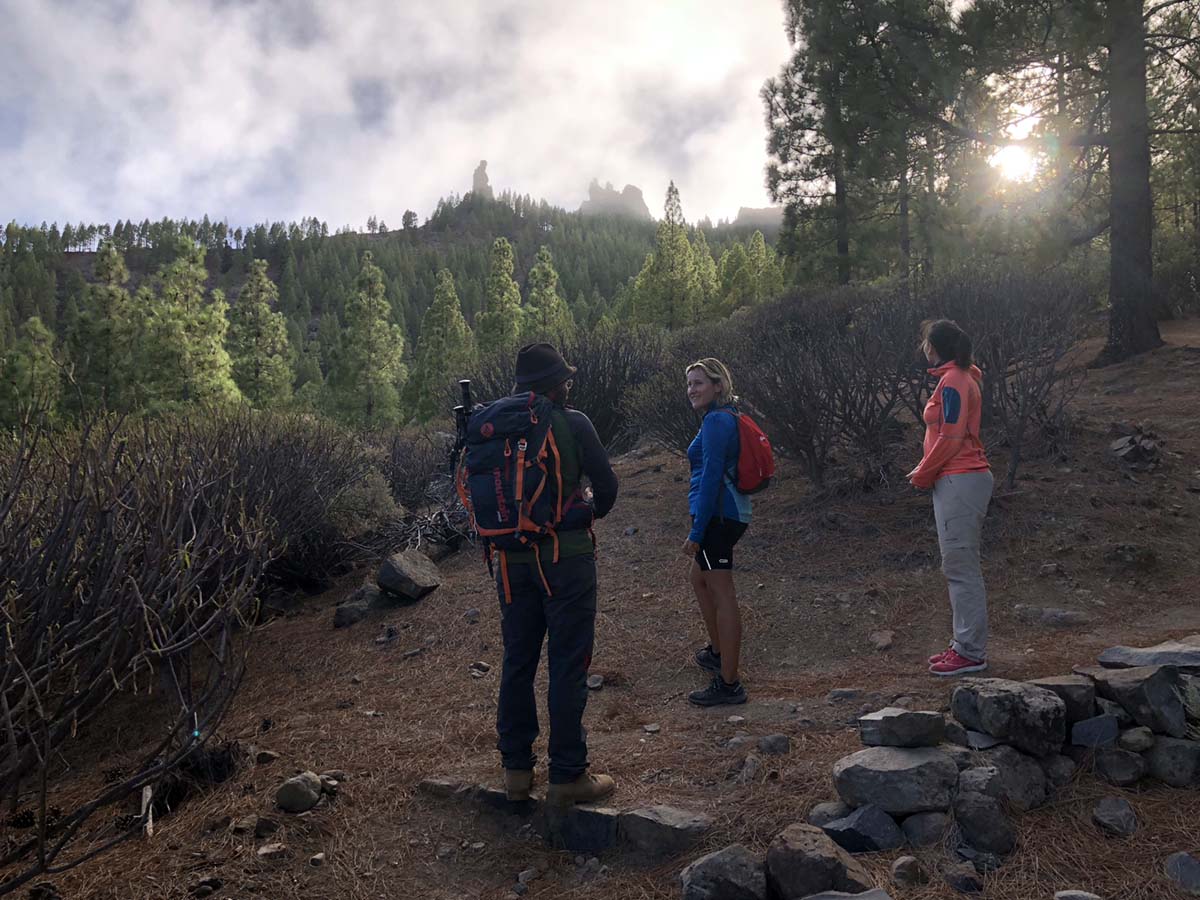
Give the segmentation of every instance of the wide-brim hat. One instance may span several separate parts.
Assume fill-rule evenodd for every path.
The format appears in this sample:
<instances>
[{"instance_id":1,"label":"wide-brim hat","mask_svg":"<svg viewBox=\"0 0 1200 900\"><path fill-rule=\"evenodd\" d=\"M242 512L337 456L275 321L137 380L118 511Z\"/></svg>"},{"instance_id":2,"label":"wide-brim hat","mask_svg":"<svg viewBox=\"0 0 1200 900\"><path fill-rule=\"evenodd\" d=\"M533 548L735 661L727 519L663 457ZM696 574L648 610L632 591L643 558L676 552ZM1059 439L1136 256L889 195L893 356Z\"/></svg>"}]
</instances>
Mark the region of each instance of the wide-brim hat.
<instances>
[{"instance_id":1,"label":"wide-brim hat","mask_svg":"<svg viewBox=\"0 0 1200 900\"><path fill-rule=\"evenodd\" d=\"M554 346L545 342L538 342L521 347L517 354L515 380L517 387L537 391L544 391L552 389L570 378L577 372L576 368L568 364Z\"/></svg>"}]
</instances>

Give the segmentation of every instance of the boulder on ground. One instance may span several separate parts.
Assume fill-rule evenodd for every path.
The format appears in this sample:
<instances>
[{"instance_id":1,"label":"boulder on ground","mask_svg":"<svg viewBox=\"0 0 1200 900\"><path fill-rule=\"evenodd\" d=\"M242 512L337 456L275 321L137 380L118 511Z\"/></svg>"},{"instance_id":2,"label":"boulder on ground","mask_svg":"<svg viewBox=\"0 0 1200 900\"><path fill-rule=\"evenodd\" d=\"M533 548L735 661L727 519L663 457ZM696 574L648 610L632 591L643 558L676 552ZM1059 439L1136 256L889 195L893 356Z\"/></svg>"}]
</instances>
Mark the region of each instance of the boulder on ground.
<instances>
[{"instance_id":1,"label":"boulder on ground","mask_svg":"<svg viewBox=\"0 0 1200 900\"><path fill-rule=\"evenodd\" d=\"M912 815L905 818L901 824L901 828L910 846L917 848L932 846L942 841L950 825L950 817L943 812L927 812Z\"/></svg>"},{"instance_id":2,"label":"boulder on ground","mask_svg":"<svg viewBox=\"0 0 1200 900\"><path fill-rule=\"evenodd\" d=\"M1076 722L1071 729L1071 742L1073 746L1090 748L1109 747L1115 745L1120 732L1118 721L1115 716L1104 714Z\"/></svg>"},{"instance_id":3,"label":"boulder on ground","mask_svg":"<svg viewBox=\"0 0 1200 900\"><path fill-rule=\"evenodd\" d=\"M858 723L861 742L867 746L886 746L906 748L936 746L942 742L945 734L945 720L941 713L926 711L911 711L897 707L889 707L858 718Z\"/></svg>"},{"instance_id":4,"label":"boulder on ground","mask_svg":"<svg viewBox=\"0 0 1200 900\"><path fill-rule=\"evenodd\" d=\"M1117 646L1109 648L1102 652L1099 658L1099 664L1106 668L1131 668L1149 666L1172 666L1178 669L1200 672L1200 633L1173 640L1169 640L1150 647L1140 648Z\"/></svg>"},{"instance_id":5,"label":"boulder on ground","mask_svg":"<svg viewBox=\"0 0 1200 900\"><path fill-rule=\"evenodd\" d=\"M1094 762L1096 774L1113 785L1127 787L1136 784L1147 773L1147 762L1141 755L1116 748L1104 748L1095 751Z\"/></svg>"},{"instance_id":6,"label":"boulder on ground","mask_svg":"<svg viewBox=\"0 0 1200 900\"><path fill-rule=\"evenodd\" d=\"M1050 690L1064 701L1068 728L1075 723L1093 717L1096 711L1094 683L1089 678L1079 675L1064 675L1029 680L1030 684Z\"/></svg>"},{"instance_id":7,"label":"boulder on ground","mask_svg":"<svg viewBox=\"0 0 1200 900\"><path fill-rule=\"evenodd\" d=\"M1094 680L1097 692L1101 697L1117 703L1126 710L1138 724L1151 728L1155 732L1179 738L1187 737L1187 724L1185 708L1181 695L1183 686L1177 669L1161 665L1118 669L1088 667L1076 670Z\"/></svg>"},{"instance_id":8,"label":"boulder on ground","mask_svg":"<svg viewBox=\"0 0 1200 900\"><path fill-rule=\"evenodd\" d=\"M355 624L365 618L370 610L369 604L364 599L352 602L345 602L335 607L333 625L334 629L348 627Z\"/></svg>"},{"instance_id":9,"label":"boulder on ground","mask_svg":"<svg viewBox=\"0 0 1200 900\"><path fill-rule=\"evenodd\" d=\"M1172 787L1188 787L1200 784L1200 742L1168 737L1158 737L1149 751L1144 754L1149 773L1154 778Z\"/></svg>"},{"instance_id":10,"label":"boulder on ground","mask_svg":"<svg viewBox=\"0 0 1200 900\"><path fill-rule=\"evenodd\" d=\"M618 833L620 842L638 852L659 856L673 856L692 848L712 825L710 816L662 805L636 809L620 813L618 820Z\"/></svg>"},{"instance_id":11,"label":"boulder on ground","mask_svg":"<svg viewBox=\"0 0 1200 900\"><path fill-rule=\"evenodd\" d=\"M891 815L901 816L919 812L944 810L949 809L958 775L958 766L944 752L931 748L908 748L874 747L859 751L838 761L833 770L835 787L843 801L855 808L872 803Z\"/></svg>"},{"instance_id":12,"label":"boulder on ground","mask_svg":"<svg viewBox=\"0 0 1200 900\"><path fill-rule=\"evenodd\" d=\"M808 825L794 824L787 828L775 838L768 849L766 861L767 879L774 895L784 900L802 900L822 891L836 890L854 894L870 890L873 886L871 879L861 865L820 829Z\"/></svg>"},{"instance_id":13,"label":"boulder on ground","mask_svg":"<svg viewBox=\"0 0 1200 900\"><path fill-rule=\"evenodd\" d=\"M995 797L969 791L959 793L955 800L954 810L955 820L963 836L973 847L984 852L1007 855L1015 849L1017 836L1014 826Z\"/></svg>"},{"instance_id":14,"label":"boulder on ground","mask_svg":"<svg viewBox=\"0 0 1200 900\"><path fill-rule=\"evenodd\" d=\"M276 794L276 805L282 810L289 813L300 813L305 812L315 807L320 800L322 792L321 778L315 773L308 770L298 775L288 779L281 785Z\"/></svg>"},{"instance_id":15,"label":"boulder on ground","mask_svg":"<svg viewBox=\"0 0 1200 900\"><path fill-rule=\"evenodd\" d=\"M844 818L826 824L822 829L840 846L851 853L874 852L899 848L905 844L904 834L893 818L876 806L868 804L857 809Z\"/></svg>"},{"instance_id":16,"label":"boulder on ground","mask_svg":"<svg viewBox=\"0 0 1200 900\"><path fill-rule=\"evenodd\" d=\"M419 551L410 549L392 555L381 564L376 580L381 590L413 602L420 600L441 585L441 578L436 564Z\"/></svg>"},{"instance_id":17,"label":"boulder on ground","mask_svg":"<svg viewBox=\"0 0 1200 900\"><path fill-rule=\"evenodd\" d=\"M839 800L817 803L810 811L807 817L808 824L821 828L830 822L844 818L850 814L853 810L850 806Z\"/></svg>"},{"instance_id":18,"label":"boulder on ground","mask_svg":"<svg viewBox=\"0 0 1200 900\"><path fill-rule=\"evenodd\" d=\"M986 764L999 770L1003 799L1021 811L1028 811L1041 805L1048 795L1046 775L1039 761L1005 744L982 754Z\"/></svg>"},{"instance_id":19,"label":"boulder on ground","mask_svg":"<svg viewBox=\"0 0 1200 900\"><path fill-rule=\"evenodd\" d=\"M1063 700L1051 690L1031 684L993 678L969 679L958 686L952 696L952 708L955 718L970 730L978 731L1007 742L1035 756L1046 756L1058 753L1066 739L1066 709Z\"/></svg>"},{"instance_id":20,"label":"boulder on ground","mask_svg":"<svg viewBox=\"0 0 1200 900\"><path fill-rule=\"evenodd\" d=\"M924 883L928 880L928 876L919 860L913 856L901 856L893 862L891 870L893 881L898 885L905 888L914 887Z\"/></svg>"},{"instance_id":21,"label":"boulder on ground","mask_svg":"<svg viewBox=\"0 0 1200 900\"><path fill-rule=\"evenodd\" d=\"M1118 746L1122 749L1138 753L1143 753L1151 749L1157 740L1154 734L1149 728L1143 726L1136 727L1127 729L1121 732L1118 738Z\"/></svg>"},{"instance_id":22,"label":"boulder on ground","mask_svg":"<svg viewBox=\"0 0 1200 900\"><path fill-rule=\"evenodd\" d=\"M765 872L761 858L743 846L735 844L702 857L689 865L680 874L683 900L765 900L767 893Z\"/></svg>"},{"instance_id":23,"label":"boulder on ground","mask_svg":"<svg viewBox=\"0 0 1200 900\"><path fill-rule=\"evenodd\" d=\"M955 890L964 893L977 893L983 890L983 882L975 866L969 862L962 862L947 866L943 872L943 877L948 885Z\"/></svg>"},{"instance_id":24,"label":"boulder on ground","mask_svg":"<svg viewBox=\"0 0 1200 900\"><path fill-rule=\"evenodd\" d=\"M1118 837L1128 837L1136 832L1138 825L1136 814L1132 807L1126 799L1119 797L1105 797L1100 800L1093 809L1092 817L1095 824L1108 834Z\"/></svg>"},{"instance_id":25,"label":"boulder on ground","mask_svg":"<svg viewBox=\"0 0 1200 900\"><path fill-rule=\"evenodd\" d=\"M1048 790L1056 790L1065 786L1071 782L1077 770L1077 764L1070 758L1063 755L1057 755L1038 760L1046 776Z\"/></svg>"}]
</instances>

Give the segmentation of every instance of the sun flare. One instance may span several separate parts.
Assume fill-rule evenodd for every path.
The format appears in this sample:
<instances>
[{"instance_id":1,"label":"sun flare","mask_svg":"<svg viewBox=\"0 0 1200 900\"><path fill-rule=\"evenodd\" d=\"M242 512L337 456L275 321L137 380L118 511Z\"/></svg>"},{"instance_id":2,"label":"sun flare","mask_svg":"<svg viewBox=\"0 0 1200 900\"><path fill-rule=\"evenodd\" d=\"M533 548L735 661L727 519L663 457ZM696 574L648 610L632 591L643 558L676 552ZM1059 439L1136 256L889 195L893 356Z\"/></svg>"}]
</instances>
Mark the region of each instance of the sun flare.
<instances>
[{"instance_id":1,"label":"sun flare","mask_svg":"<svg viewBox=\"0 0 1200 900\"><path fill-rule=\"evenodd\" d=\"M1022 146L1014 145L1008 145L997 150L989 159L990 164L997 169L1002 177L1007 180L1022 182L1031 180L1036 174L1038 167L1038 162L1034 154Z\"/></svg>"}]
</instances>

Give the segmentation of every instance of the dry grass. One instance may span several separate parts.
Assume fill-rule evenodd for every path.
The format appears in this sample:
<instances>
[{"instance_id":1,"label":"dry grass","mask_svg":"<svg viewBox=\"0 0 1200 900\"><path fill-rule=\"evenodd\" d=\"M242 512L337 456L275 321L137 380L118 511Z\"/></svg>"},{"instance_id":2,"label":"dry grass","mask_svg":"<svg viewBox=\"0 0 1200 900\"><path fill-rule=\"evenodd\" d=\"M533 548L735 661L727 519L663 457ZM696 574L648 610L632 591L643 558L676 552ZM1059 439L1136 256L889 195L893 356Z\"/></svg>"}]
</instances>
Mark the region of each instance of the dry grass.
<instances>
[{"instance_id":1,"label":"dry grass","mask_svg":"<svg viewBox=\"0 0 1200 900\"><path fill-rule=\"evenodd\" d=\"M478 557L469 551L446 561L446 586L420 603L339 631L330 630L331 606L364 576L361 572L256 633L246 680L222 736L282 754L272 766L247 766L232 782L201 793L160 823L154 839L127 843L96 862L54 880L70 899L186 897L189 884L214 874L225 882L217 898L502 898L520 870L535 865L546 873L529 887L532 898L675 898L683 859L637 868L610 853L608 875L580 882L572 856L519 836L516 825L416 795L415 783L433 773L496 783L494 721L500 657L497 601ZM600 610L595 668L611 682L591 698L587 718L593 763L619 780L618 806L667 802L709 812L718 822L701 850L738 842L762 850L780 830L832 795L830 766L858 744L849 723L862 708L906 696L919 707L946 708L950 686L925 675L923 657L944 645L948 619L927 498L901 490L814 502L796 478L756 498L756 521L738 552L746 631L745 676L752 702L735 710L696 710L682 698L703 680L688 659L702 635L677 549L684 535L683 463L654 453L621 461L622 499L600 529ZM993 674L1020 678L1063 673L1112 642L1150 642L1200 629L1193 591L1200 580L1200 557L1195 552L1200 496L1186 492L1200 453L1200 355L1177 346L1090 377L1077 403L1082 420L1073 458L1030 464L1016 494L999 498L986 530L987 574L993 602ZM1126 792L1143 825L1133 839L1104 839L1088 821L1094 799L1113 790L1084 775L1049 806L1020 817L1021 847L986 883L988 900L1035 900L1071 886L1091 890L1110 900L1174 899L1160 872L1170 852L1199 849L1200 794L1162 789ZM1130 478L1106 460L1108 422L1121 419L1150 422L1176 453L1158 473ZM300 817L272 813L274 789L285 776L306 769L342 769L350 776L336 800ZM96 734L59 789L70 792L96 780L139 740L136 715L127 712ZM723 746L737 729L725 721L731 713L745 716L744 730L754 735L783 732L793 739L789 755L765 758L761 781L740 786L726 776L741 757ZM208 826L248 813L274 816L289 852L284 861L260 862L254 842ZM1090 627L1064 631L1025 626L1012 613L1015 603L1078 608L1093 618ZM1151 544L1160 561L1149 573L1125 572L1104 561L1109 544ZM937 880L921 890L888 889L897 900L947 900L955 894ZM862 857L881 887L895 853ZM836 686L865 690L861 703L830 703L825 696ZM866 637L881 627L896 631L894 648L877 653ZM1183 322L1167 338L1200 346L1200 326ZM384 621L399 626L400 639L381 649L372 641ZM471 679L467 667L477 659L492 664L487 677ZM1042 578L1038 571L1048 561L1060 562L1066 575ZM329 856L325 868L310 868L306 860L320 850ZM479 625L462 619L470 606L482 610ZM921 853L932 868L943 854Z\"/></svg>"}]
</instances>

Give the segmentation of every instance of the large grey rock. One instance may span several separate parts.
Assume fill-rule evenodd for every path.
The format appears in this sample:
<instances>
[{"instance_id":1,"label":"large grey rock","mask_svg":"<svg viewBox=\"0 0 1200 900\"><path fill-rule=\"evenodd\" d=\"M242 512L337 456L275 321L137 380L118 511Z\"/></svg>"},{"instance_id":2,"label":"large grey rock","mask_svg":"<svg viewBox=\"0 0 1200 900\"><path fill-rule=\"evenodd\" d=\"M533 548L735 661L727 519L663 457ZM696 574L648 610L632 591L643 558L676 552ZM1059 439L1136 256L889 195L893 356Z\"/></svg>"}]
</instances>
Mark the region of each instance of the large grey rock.
<instances>
[{"instance_id":1,"label":"large grey rock","mask_svg":"<svg viewBox=\"0 0 1200 900\"><path fill-rule=\"evenodd\" d=\"M774 895L783 900L802 900L820 892L832 890L857 893L873 889L872 881L862 866L820 829L807 825L795 824L788 827L774 839L768 850L766 859L767 879Z\"/></svg>"},{"instance_id":2,"label":"large grey rock","mask_svg":"<svg viewBox=\"0 0 1200 900\"><path fill-rule=\"evenodd\" d=\"M1071 742L1074 746L1091 748L1108 747L1115 745L1120 732L1118 721L1115 716L1105 714L1089 718L1075 723L1071 729Z\"/></svg>"},{"instance_id":3,"label":"large grey rock","mask_svg":"<svg viewBox=\"0 0 1200 900\"><path fill-rule=\"evenodd\" d=\"M437 566L428 557L416 550L411 549L394 554L382 563L378 572L377 581L380 589L410 601L418 601L440 586L441 580Z\"/></svg>"},{"instance_id":4,"label":"large grey rock","mask_svg":"<svg viewBox=\"0 0 1200 900\"><path fill-rule=\"evenodd\" d=\"M1022 812L1041 806L1048 794L1046 775L1039 761L1005 744L981 754L987 764L999 770L1003 799Z\"/></svg>"},{"instance_id":5,"label":"large grey rock","mask_svg":"<svg viewBox=\"0 0 1200 900\"><path fill-rule=\"evenodd\" d=\"M1119 837L1127 837L1132 835L1136 832L1138 825L1136 814L1132 807L1126 799L1119 797L1105 797L1100 800L1093 809L1092 819L1095 824L1108 834Z\"/></svg>"},{"instance_id":6,"label":"large grey rock","mask_svg":"<svg viewBox=\"0 0 1200 900\"><path fill-rule=\"evenodd\" d=\"M680 874L683 900L765 900L767 894L766 879L762 859L743 846L736 844L702 857L687 866Z\"/></svg>"},{"instance_id":7,"label":"large grey rock","mask_svg":"<svg viewBox=\"0 0 1200 900\"><path fill-rule=\"evenodd\" d=\"M1138 753L1143 753L1149 750L1155 745L1156 737L1150 729L1144 726L1138 726L1121 732L1118 738L1118 746L1122 749Z\"/></svg>"},{"instance_id":8,"label":"large grey rock","mask_svg":"<svg viewBox=\"0 0 1200 900\"><path fill-rule=\"evenodd\" d=\"M1004 855L1011 853L1016 845L1016 832L1012 823L1004 812L999 801L993 796L968 791L959 793L955 800L954 810L955 820L964 838L975 848L986 852Z\"/></svg>"},{"instance_id":9,"label":"large grey rock","mask_svg":"<svg viewBox=\"0 0 1200 900\"><path fill-rule=\"evenodd\" d=\"M958 775L958 767L947 755L933 748L908 748L874 747L859 751L838 761L833 768L834 783L840 797L850 806L857 807L873 803L892 816L900 816L918 812L945 810L949 808Z\"/></svg>"},{"instance_id":10,"label":"large grey rock","mask_svg":"<svg viewBox=\"0 0 1200 900\"><path fill-rule=\"evenodd\" d=\"M1187 737L1187 721L1182 695L1183 686L1177 670L1170 667L1149 666L1120 669L1087 668L1078 670L1095 681L1097 693L1103 698L1114 701L1124 708L1138 724L1146 726L1156 732L1176 737Z\"/></svg>"},{"instance_id":11,"label":"large grey rock","mask_svg":"<svg viewBox=\"0 0 1200 900\"><path fill-rule=\"evenodd\" d=\"M912 815L904 819L901 824L901 828L910 846L917 848L932 846L942 841L950 825L950 817L943 812L927 812Z\"/></svg>"},{"instance_id":12,"label":"large grey rock","mask_svg":"<svg viewBox=\"0 0 1200 900\"><path fill-rule=\"evenodd\" d=\"M1187 787L1200 784L1200 742L1168 737L1158 737L1152 748L1144 754L1150 776L1173 787Z\"/></svg>"},{"instance_id":13,"label":"large grey rock","mask_svg":"<svg viewBox=\"0 0 1200 900\"><path fill-rule=\"evenodd\" d=\"M308 811L317 805L321 798L322 788L320 777L315 773L308 770L298 775L286 780L277 791L276 798L276 804L280 810L290 813L300 813Z\"/></svg>"},{"instance_id":14,"label":"large grey rock","mask_svg":"<svg viewBox=\"0 0 1200 900\"><path fill-rule=\"evenodd\" d=\"M1041 759L1038 761L1042 768L1047 780L1048 791L1060 789L1070 783L1078 768L1076 763L1067 756L1059 755Z\"/></svg>"},{"instance_id":15,"label":"large grey rock","mask_svg":"<svg viewBox=\"0 0 1200 900\"><path fill-rule=\"evenodd\" d=\"M1096 774L1113 785L1127 787L1136 784L1147 772L1147 763L1141 755L1115 748L1103 748L1095 752L1094 762Z\"/></svg>"},{"instance_id":16,"label":"large grey rock","mask_svg":"<svg viewBox=\"0 0 1200 900\"><path fill-rule=\"evenodd\" d=\"M945 720L941 713L926 711L911 711L897 707L888 707L861 717L858 721L861 742L866 746L917 747L936 746L942 742L945 734Z\"/></svg>"},{"instance_id":17,"label":"large grey rock","mask_svg":"<svg viewBox=\"0 0 1200 900\"><path fill-rule=\"evenodd\" d=\"M957 789L959 793L979 793L998 799L1005 799L1006 794L1005 789L1006 785L1000 775L999 769L993 766L979 766L960 771Z\"/></svg>"},{"instance_id":18,"label":"large grey rock","mask_svg":"<svg viewBox=\"0 0 1200 900\"><path fill-rule=\"evenodd\" d=\"M619 812L614 808L585 806L559 807L548 804L542 804L539 828L545 840L555 849L563 849L575 852L597 852L611 848L617 844Z\"/></svg>"},{"instance_id":19,"label":"large grey rock","mask_svg":"<svg viewBox=\"0 0 1200 900\"><path fill-rule=\"evenodd\" d=\"M955 718L970 730L979 731L1000 739L1036 756L1047 756L1058 752L1066 739L1066 709L1063 700L1051 690L1031 684L992 678L984 679L969 679L958 686L952 696L952 708Z\"/></svg>"},{"instance_id":20,"label":"large grey rock","mask_svg":"<svg viewBox=\"0 0 1200 900\"><path fill-rule=\"evenodd\" d=\"M674 856L687 850L696 844L713 823L711 817L695 812L660 805L636 809L618 814L618 838L621 843L638 852L656 856Z\"/></svg>"},{"instance_id":21,"label":"large grey rock","mask_svg":"<svg viewBox=\"0 0 1200 900\"><path fill-rule=\"evenodd\" d=\"M1106 668L1129 668L1149 666L1172 666L1180 669L1200 672L1200 634L1194 634L1175 640L1169 640L1150 647L1140 648L1117 646L1109 648L1102 652L1099 658L1100 665Z\"/></svg>"},{"instance_id":22,"label":"large grey rock","mask_svg":"<svg viewBox=\"0 0 1200 900\"><path fill-rule=\"evenodd\" d=\"M759 752L765 755L783 755L789 753L791 749L791 744L790 739L787 735L781 734L773 734L760 737L757 742L757 748Z\"/></svg>"},{"instance_id":23,"label":"large grey rock","mask_svg":"<svg viewBox=\"0 0 1200 900\"><path fill-rule=\"evenodd\" d=\"M1095 688L1092 680L1079 674L1032 679L1029 683L1052 691L1064 701L1068 726L1091 717L1095 715Z\"/></svg>"},{"instance_id":24,"label":"large grey rock","mask_svg":"<svg viewBox=\"0 0 1200 900\"><path fill-rule=\"evenodd\" d=\"M1200 896L1200 860L1186 852L1179 852L1168 857L1165 866L1165 873L1181 891L1195 896Z\"/></svg>"},{"instance_id":25,"label":"large grey rock","mask_svg":"<svg viewBox=\"0 0 1200 900\"><path fill-rule=\"evenodd\" d=\"M857 809L844 818L829 823L822 828L839 846L852 853L873 852L898 848L905 844L904 834L893 818L877 806L867 805Z\"/></svg>"},{"instance_id":26,"label":"large grey rock","mask_svg":"<svg viewBox=\"0 0 1200 900\"><path fill-rule=\"evenodd\" d=\"M917 858L913 856L901 856L893 862L891 869L892 879L898 885L906 888L913 887L925 883L928 879L927 873Z\"/></svg>"},{"instance_id":27,"label":"large grey rock","mask_svg":"<svg viewBox=\"0 0 1200 900\"><path fill-rule=\"evenodd\" d=\"M807 817L807 823L822 829L826 824L846 817L854 810L841 800L817 803L810 811Z\"/></svg>"}]
</instances>

